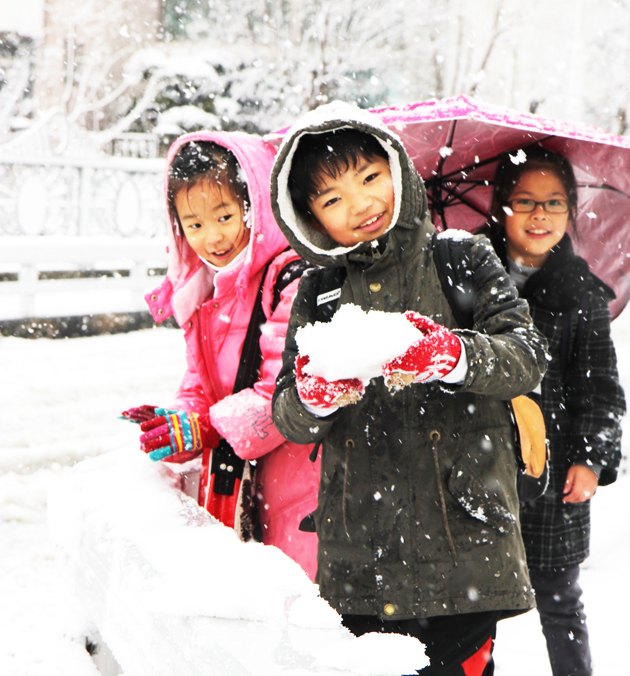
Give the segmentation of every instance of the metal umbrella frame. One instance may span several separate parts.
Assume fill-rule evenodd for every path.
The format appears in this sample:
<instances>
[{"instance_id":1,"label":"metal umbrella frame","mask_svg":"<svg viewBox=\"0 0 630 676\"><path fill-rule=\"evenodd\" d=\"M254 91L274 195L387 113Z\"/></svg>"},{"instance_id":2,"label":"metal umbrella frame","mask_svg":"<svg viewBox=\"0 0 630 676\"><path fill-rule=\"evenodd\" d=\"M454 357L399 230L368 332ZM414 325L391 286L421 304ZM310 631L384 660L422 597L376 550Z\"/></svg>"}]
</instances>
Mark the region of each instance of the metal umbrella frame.
<instances>
[{"instance_id":1,"label":"metal umbrella frame","mask_svg":"<svg viewBox=\"0 0 630 676\"><path fill-rule=\"evenodd\" d=\"M592 271L615 290L617 298L610 306L613 317L618 315L630 299L630 141L593 126L555 120L482 103L462 96L372 110L400 138L425 182L432 218L438 229L459 228L474 232L484 225L488 218L495 166L504 153L516 154L519 150L538 143L565 156L572 163L578 184L578 210L576 231L570 233L577 253L586 259Z\"/></svg>"}]
</instances>

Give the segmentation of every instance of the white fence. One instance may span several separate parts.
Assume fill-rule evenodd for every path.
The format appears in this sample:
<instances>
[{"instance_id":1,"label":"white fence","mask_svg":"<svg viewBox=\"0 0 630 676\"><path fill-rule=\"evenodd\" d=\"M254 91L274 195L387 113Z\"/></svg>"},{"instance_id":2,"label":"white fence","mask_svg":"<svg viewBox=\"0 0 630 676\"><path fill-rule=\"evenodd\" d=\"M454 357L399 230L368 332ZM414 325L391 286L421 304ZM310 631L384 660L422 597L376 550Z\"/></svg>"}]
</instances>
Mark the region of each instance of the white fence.
<instances>
[{"instance_id":1,"label":"white fence","mask_svg":"<svg viewBox=\"0 0 630 676\"><path fill-rule=\"evenodd\" d=\"M147 311L143 296L160 282L167 266L166 237L145 238L97 237L14 237L0 237L0 300L0 320L6 320L36 317L61 317L86 314L102 314Z\"/></svg>"},{"instance_id":2,"label":"white fence","mask_svg":"<svg viewBox=\"0 0 630 676\"><path fill-rule=\"evenodd\" d=\"M0 320L129 312L146 310L142 295L158 284L167 264L165 210L162 184L164 160L155 159L119 158L98 155L84 158L49 156L38 158L0 154Z\"/></svg>"}]
</instances>

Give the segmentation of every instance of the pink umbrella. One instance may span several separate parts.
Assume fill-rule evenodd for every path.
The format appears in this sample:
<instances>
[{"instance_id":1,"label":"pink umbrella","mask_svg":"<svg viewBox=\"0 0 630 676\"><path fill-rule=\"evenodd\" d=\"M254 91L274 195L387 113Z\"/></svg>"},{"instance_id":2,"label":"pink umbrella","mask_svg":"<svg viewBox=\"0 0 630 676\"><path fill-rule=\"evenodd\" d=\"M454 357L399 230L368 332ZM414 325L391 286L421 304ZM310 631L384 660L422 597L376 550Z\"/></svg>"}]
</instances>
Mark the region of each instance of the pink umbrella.
<instances>
[{"instance_id":1,"label":"pink umbrella","mask_svg":"<svg viewBox=\"0 0 630 676\"><path fill-rule=\"evenodd\" d=\"M592 126L555 120L485 104L461 97L377 109L373 111L400 137L426 184L433 220L438 228L459 228L474 231L485 223L489 209L494 171L499 155L512 152L536 142L567 157L573 165L578 183L578 227L572 237L576 251L588 261L592 271L615 290L617 298L611 305L612 316L618 316L630 298L630 141Z\"/></svg>"}]
</instances>

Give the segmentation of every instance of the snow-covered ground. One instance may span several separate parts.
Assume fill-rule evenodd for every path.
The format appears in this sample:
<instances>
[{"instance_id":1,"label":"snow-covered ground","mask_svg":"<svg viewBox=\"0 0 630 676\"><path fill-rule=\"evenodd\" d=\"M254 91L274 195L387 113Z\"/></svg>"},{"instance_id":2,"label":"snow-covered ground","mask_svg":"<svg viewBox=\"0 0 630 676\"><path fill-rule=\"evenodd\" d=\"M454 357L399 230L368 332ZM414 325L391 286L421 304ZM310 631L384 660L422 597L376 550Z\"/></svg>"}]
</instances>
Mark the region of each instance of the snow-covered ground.
<instances>
[{"instance_id":1,"label":"snow-covered ground","mask_svg":"<svg viewBox=\"0 0 630 676\"><path fill-rule=\"evenodd\" d=\"M137 427L116 418L121 410L142 403L168 403L184 370L184 343L179 331L163 329L119 335L55 341L0 338L0 432L0 674L15 676L93 676L97 673L85 651L71 648L70 637L80 637L88 623L75 599L69 594L56 567L46 525L46 494L53 478L66 475L78 460L127 447L132 454L137 450ZM625 676L627 669L624 646L629 634L626 609L630 606L630 589L624 577L630 556L630 511L626 497L630 487L630 479L625 473L614 486L600 490L594 500L592 555L584 566L582 577L597 675ZM508 676L548 676L550 672L535 612L500 624L496 650L496 674ZM630 310L613 324L621 372L626 391L630 391ZM630 449L630 436L626 432L625 456Z\"/></svg>"}]
</instances>

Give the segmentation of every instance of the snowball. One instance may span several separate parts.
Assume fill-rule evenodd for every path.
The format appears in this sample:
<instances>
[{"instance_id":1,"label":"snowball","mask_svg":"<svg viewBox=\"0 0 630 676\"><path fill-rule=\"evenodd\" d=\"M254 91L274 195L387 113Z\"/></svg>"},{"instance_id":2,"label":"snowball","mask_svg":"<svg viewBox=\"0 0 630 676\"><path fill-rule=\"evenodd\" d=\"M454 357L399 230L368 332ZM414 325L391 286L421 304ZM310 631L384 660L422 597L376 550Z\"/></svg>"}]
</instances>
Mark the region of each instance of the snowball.
<instances>
[{"instance_id":1,"label":"snowball","mask_svg":"<svg viewBox=\"0 0 630 676\"><path fill-rule=\"evenodd\" d=\"M320 376L329 381L355 377L367 381L382 374L382 366L391 359L402 354L414 343L422 337L422 333L409 322L402 313L389 313L378 311L364 311L356 305L346 304L339 309L330 322L318 322L300 328L296 333L296 342L301 355L308 355L310 360L305 370L310 374Z\"/></svg>"}]
</instances>

